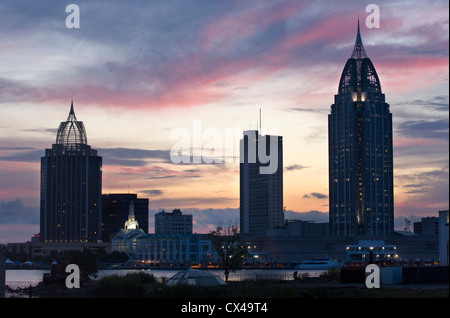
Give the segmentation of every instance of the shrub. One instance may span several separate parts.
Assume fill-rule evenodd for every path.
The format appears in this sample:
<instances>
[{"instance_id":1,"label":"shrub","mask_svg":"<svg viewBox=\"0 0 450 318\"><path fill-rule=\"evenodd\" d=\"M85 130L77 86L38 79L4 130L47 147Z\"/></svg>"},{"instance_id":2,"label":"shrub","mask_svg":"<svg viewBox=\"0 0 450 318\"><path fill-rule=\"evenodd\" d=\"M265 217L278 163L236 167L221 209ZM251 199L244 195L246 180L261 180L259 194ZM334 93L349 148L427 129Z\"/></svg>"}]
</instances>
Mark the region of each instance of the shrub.
<instances>
[{"instance_id":1,"label":"shrub","mask_svg":"<svg viewBox=\"0 0 450 318\"><path fill-rule=\"evenodd\" d=\"M124 276L116 275L112 275L101 278L98 282L96 289L96 294L100 297L132 297L136 298L140 297L144 297L146 293L146 289L144 284L149 284L157 282L153 275L144 273L129 273Z\"/></svg>"}]
</instances>

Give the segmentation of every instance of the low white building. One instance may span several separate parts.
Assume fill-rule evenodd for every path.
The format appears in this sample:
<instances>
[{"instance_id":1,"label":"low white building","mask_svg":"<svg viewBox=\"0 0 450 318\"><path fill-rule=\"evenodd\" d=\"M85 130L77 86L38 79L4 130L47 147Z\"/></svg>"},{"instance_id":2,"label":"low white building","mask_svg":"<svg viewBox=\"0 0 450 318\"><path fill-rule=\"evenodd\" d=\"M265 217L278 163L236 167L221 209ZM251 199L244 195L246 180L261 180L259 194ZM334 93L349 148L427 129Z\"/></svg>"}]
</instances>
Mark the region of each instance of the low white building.
<instances>
[{"instance_id":1,"label":"low white building","mask_svg":"<svg viewBox=\"0 0 450 318\"><path fill-rule=\"evenodd\" d=\"M204 264L214 261L215 255L212 251L211 246L211 241L203 238L201 234L148 234L138 229L128 231L122 230L112 239L112 250L126 253L132 260L139 260L147 264L191 264L195 263L200 264Z\"/></svg>"},{"instance_id":2,"label":"low white building","mask_svg":"<svg viewBox=\"0 0 450 318\"><path fill-rule=\"evenodd\" d=\"M199 234L185 234L179 233L173 234L169 233L153 234L147 234L139 228L137 222L134 222L134 215L131 208L129 218L125 223L124 229L121 229L112 240L112 251L117 251L126 253L131 260L140 261L147 264L168 264L187 265L196 263L199 264L206 264L215 260L215 254L212 250L211 241L205 235Z\"/></svg>"},{"instance_id":3,"label":"low white building","mask_svg":"<svg viewBox=\"0 0 450 318\"><path fill-rule=\"evenodd\" d=\"M384 240L361 240L356 244L351 244L346 246L347 254L347 261L354 262L368 262L372 257L372 261L385 261L394 260L398 258L397 249L395 245L385 244Z\"/></svg>"}]
</instances>

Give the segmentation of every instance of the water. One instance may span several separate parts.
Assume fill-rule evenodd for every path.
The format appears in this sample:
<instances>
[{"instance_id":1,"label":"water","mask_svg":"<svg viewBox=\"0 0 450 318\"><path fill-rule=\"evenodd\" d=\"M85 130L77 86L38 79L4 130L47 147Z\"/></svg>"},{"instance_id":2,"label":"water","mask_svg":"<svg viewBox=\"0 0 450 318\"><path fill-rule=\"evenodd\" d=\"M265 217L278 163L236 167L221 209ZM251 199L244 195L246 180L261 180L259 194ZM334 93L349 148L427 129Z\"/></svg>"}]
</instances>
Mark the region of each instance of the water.
<instances>
[{"instance_id":1,"label":"water","mask_svg":"<svg viewBox=\"0 0 450 318\"><path fill-rule=\"evenodd\" d=\"M5 278L5 284L9 286L10 288L15 289L20 287L21 288L32 286L36 286L38 283L42 282L44 273L50 273L50 270L41 270L29 269L31 270L23 269L16 269L12 270L8 269L7 268Z\"/></svg>"},{"instance_id":2,"label":"water","mask_svg":"<svg viewBox=\"0 0 450 318\"><path fill-rule=\"evenodd\" d=\"M254 279L260 280L269 279L292 280L296 271L299 277L300 276L306 273L309 277L316 277L327 271L325 270L272 269L243 269L230 273L229 277L229 281L236 281ZM30 269L6 269L6 285L13 289L34 286L42 282L44 273L50 273L50 270ZM127 273L142 272L153 274L158 280L168 279L180 271L181 270L139 269L114 269L110 270L99 270L98 275L96 279L106 276L115 274L120 275L126 275ZM223 270L216 270L209 270L209 271L224 279Z\"/></svg>"}]
</instances>

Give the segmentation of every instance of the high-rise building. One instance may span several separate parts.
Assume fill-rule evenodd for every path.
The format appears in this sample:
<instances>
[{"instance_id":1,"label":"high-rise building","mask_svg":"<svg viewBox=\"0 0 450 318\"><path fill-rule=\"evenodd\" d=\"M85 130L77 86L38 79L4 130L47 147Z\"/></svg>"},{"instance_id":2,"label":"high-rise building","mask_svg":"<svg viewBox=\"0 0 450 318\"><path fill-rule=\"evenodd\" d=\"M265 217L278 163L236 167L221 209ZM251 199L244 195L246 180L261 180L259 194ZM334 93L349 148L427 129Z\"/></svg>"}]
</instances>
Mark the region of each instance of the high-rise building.
<instances>
[{"instance_id":1,"label":"high-rise building","mask_svg":"<svg viewBox=\"0 0 450 318\"><path fill-rule=\"evenodd\" d=\"M84 124L76 118L72 102L69 115L66 121L61 123L57 132L56 142L51 149L45 149L45 156L41 158L40 232L41 240L51 242L83 242L90 241L94 242L101 241L101 203L102 181L102 157L98 156L96 151L88 145Z\"/></svg>"},{"instance_id":2,"label":"high-rise building","mask_svg":"<svg viewBox=\"0 0 450 318\"><path fill-rule=\"evenodd\" d=\"M124 223L128 220L130 209L130 205L133 204L134 216L139 225L140 229L147 233L148 233L149 215L148 216L149 206L149 198L138 198L137 194L129 193L118 193L114 194L102 194L102 240L105 242L110 242L112 238L116 235L119 230L123 228Z\"/></svg>"},{"instance_id":3,"label":"high-rise building","mask_svg":"<svg viewBox=\"0 0 450 318\"><path fill-rule=\"evenodd\" d=\"M329 147L329 219L331 235L345 236L350 235L387 236L393 234L394 209L393 188L393 152L392 117L389 106L386 102L375 67L367 56L362 42L358 20L358 26L356 40L352 55L347 61L342 73L334 103L331 107L331 113L328 117Z\"/></svg>"},{"instance_id":4,"label":"high-rise building","mask_svg":"<svg viewBox=\"0 0 450 318\"><path fill-rule=\"evenodd\" d=\"M266 235L266 230L284 226L283 187L283 148L281 136L260 135L258 131L254 130L244 131L244 135L240 142L240 232L243 234L262 235Z\"/></svg>"},{"instance_id":5,"label":"high-rise building","mask_svg":"<svg viewBox=\"0 0 450 318\"><path fill-rule=\"evenodd\" d=\"M155 214L155 234L192 234L193 230L193 215L183 215L180 209L175 209L170 213L163 210Z\"/></svg>"}]
</instances>

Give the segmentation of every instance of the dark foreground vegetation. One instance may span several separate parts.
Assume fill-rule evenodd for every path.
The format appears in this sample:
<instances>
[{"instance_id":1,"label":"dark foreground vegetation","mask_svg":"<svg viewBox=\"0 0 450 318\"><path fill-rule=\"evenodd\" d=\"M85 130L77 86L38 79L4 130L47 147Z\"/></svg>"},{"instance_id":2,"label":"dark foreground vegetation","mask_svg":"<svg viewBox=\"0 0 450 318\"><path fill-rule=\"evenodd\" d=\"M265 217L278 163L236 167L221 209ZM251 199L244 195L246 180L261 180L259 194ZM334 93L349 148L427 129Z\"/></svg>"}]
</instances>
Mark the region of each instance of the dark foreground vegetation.
<instances>
[{"instance_id":1,"label":"dark foreground vegetation","mask_svg":"<svg viewBox=\"0 0 450 318\"><path fill-rule=\"evenodd\" d=\"M253 280L234 282L230 282L226 285L216 286L199 286L181 285L169 287L165 285L165 280L161 281L150 274L142 272L143 273L130 273L124 276L113 275L83 283L81 288L70 289L60 284L40 284L32 288L32 297L47 298L184 298L297 298L449 298L449 289L447 284L437 285L401 285L383 286L377 289L369 289L361 284L343 284L333 275L327 275L319 277L301 277L295 280ZM27 295L23 290L22 297Z\"/></svg>"}]
</instances>

